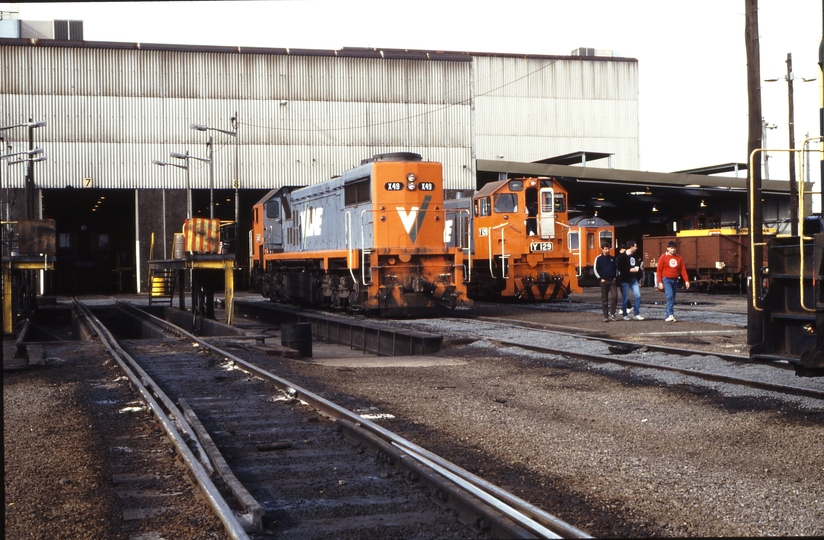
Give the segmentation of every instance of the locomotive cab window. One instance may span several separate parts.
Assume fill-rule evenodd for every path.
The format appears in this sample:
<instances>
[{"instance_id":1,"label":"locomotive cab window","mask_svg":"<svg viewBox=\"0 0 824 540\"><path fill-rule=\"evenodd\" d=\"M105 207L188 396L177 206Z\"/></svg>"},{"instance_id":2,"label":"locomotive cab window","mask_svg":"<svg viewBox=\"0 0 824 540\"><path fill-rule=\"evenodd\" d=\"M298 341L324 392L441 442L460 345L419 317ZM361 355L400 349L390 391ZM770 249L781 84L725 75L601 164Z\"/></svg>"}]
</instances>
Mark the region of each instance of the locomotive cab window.
<instances>
[{"instance_id":1,"label":"locomotive cab window","mask_svg":"<svg viewBox=\"0 0 824 540\"><path fill-rule=\"evenodd\" d=\"M273 219L280 219L280 206L277 200L273 200L266 203L266 217Z\"/></svg>"},{"instance_id":2,"label":"locomotive cab window","mask_svg":"<svg viewBox=\"0 0 824 540\"><path fill-rule=\"evenodd\" d=\"M475 213L476 217L483 217L491 215L490 197L485 197L480 199L476 200L475 209Z\"/></svg>"},{"instance_id":3,"label":"locomotive cab window","mask_svg":"<svg viewBox=\"0 0 824 540\"><path fill-rule=\"evenodd\" d=\"M599 232L599 241L598 245L600 246L607 242L611 246L613 245L613 241L612 232L607 230L603 230Z\"/></svg>"},{"instance_id":4,"label":"locomotive cab window","mask_svg":"<svg viewBox=\"0 0 824 540\"><path fill-rule=\"evenodd\" d=\"M513 191L522 191L524 186L523 185L523 181L521 180L511 180L508 184L510 190Z\"/></svg>"},{"instance_id":5,"label":"locomotive cab window","mask_svg":"<svg viewBox=\"0 0 824 540\"><path fill-rule=\"evenodd\" d=\"M371 182L369 177L347 183L344 187L344 203L346 206L350 206L371 201Z\"/></svg>"},{"instance_id":6,"label":"locomotive cab window","mask_svg":"<svg viewBox=\"0 0 824 540\"><path fill-rule=\"evenodd\" d=\"M579 249L579 234L576 230L576 232L570 232L568 236L568 243L569 249L574 250Z\"/></svg>"},{"instance_id":7,"label":"locomotive cab window","mask_svg":"<svg viewBox=\"0 0 824 540\"><path fill-rule=\"evenodd\" d=\"M561 212L567 212L566 198L565 194L555 194L554 199L554 210L556 213Z\"/></svg>"},{"instance_id":8,"label":"locomotive cab window","mask_svg":"<svg viewBox=\"0 0 824 540\"><path fill-rule=\"evenodd\" d=\"M517 195L512 193L501 193L499 194L494 194L494 211L497 213L513 213L518 211L518 204Z\"/></svg>"}]
</instances>

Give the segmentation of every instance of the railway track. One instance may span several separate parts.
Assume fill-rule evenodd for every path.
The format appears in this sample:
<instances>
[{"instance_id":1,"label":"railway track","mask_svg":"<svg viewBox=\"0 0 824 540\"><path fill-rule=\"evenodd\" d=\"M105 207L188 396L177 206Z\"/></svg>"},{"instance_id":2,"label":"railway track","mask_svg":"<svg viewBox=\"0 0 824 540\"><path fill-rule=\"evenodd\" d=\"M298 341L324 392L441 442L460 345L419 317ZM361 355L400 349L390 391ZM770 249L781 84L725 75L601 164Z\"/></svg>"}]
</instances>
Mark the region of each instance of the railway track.
<instances>
[{"instance_id":1,"label":"railway track","mask_svg":"<svg viewBox=\"0 0 824 540\"><path fill-rule=\"evenodd\" d=\"M824 400L824 386L819 379L801 379L794 376L792 366L785 362L752 362L747 356L718 353L644 343L617 340L595 336L586 330L564 329L551 329L553 326L494 318L468 318L469 325L454 324L438 322L437 326L446 333L469 339L483 339L505 346L517 347L542 354L555 355L602 364L608 363L631 367L673 372L709 381L722 382L786 394ZM427 329L431 324L425 320L407 324L420 329Z\"/></svg>"},{"instance_id":2,"label":"railway track","mask_svg":"<svg viewBox=\"0 0 824 540\"><path fill-rule=\"evenodd\" d=\"M417 537L463 538L469 535L485 537L532 538L587 537L585 533L366 419L267 371L259 363L238 357L223 342L247 353L261 350L255 337L199 338L135 308L119 304L117 316L108 311L104 315L120 335L117 340L88 307L75 300L76 309L81 312L132 381L164 429L232 539L273 534L286 537ZM153 339L138 339L133 334L135 328ZM126 314L135 322L111 321Z\"/></svg>"},{"instance_id":3,"label":"railway track","mask_svg":"<svg viewBox=\"0 0 824 540\"><path fill-rule=\"evenodd\" d=\"M458 317L435 319L365 321L359 316L334 315L335 319L358 321L376 328L404 328L427 332L440 332L454 341L466 343L484 339L500 346L515 347L541 354L560 356L598 364L608 364L682 374L699 379L748 387L761 390L824 400L824 386L819 379L809 379L794 377L793 366L786 362L751 361L747 356L664 345L639 341L624 341L602 336L596 331L563 325L538 323L500 317L478 316L463 312ZM330 315L310 310L304 311L289 308L289 316L295 320L315 321L316 337L327 339L322 330ZM267 318L266 312L270 311L269 320L276 320L279 309L276 305L258 302L239 302L238 307L240 314L249 309L258 317Z\"/></svg>"}]
</instances>

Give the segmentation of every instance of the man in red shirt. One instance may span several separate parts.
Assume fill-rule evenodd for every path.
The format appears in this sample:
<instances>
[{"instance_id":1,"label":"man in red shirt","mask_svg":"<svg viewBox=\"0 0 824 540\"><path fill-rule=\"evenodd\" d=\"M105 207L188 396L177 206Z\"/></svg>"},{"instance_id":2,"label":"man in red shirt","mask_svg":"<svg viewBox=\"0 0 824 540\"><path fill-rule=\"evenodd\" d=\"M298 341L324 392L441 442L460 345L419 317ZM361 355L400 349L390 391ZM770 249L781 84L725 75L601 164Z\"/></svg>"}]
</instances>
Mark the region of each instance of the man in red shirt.
<instances>
[{"instance_id":1,"label":"man in red shirt","mask_svg":"<svg viewBox=\"0 0 824 540\"><path fill-rule=\"evenodd\" d=\"M666 294L666 322L677 322L674 316L674 302L678 285L678 280L681 276L684 280L686 289L690 289L690 283L688 275L682 259L676 252L676 242L670 241L667 246L666 253L660 256L657 263L657 278L659 290L664 290Z\"/></svg>"}]
</instances>

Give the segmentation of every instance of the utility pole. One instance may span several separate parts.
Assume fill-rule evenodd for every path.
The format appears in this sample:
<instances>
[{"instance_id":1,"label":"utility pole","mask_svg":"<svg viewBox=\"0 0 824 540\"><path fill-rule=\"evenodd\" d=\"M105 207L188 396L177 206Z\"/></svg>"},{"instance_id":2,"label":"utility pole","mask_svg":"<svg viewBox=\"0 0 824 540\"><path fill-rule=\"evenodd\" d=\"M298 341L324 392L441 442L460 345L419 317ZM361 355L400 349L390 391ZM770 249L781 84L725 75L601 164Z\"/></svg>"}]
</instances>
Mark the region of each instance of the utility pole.
<instances>
[{"instance_id":1,"label":"utility pole","mask_svg":"<svg viewBox=\"0 0 824 540\"><path fill-rule=\"evenodd\" d=\"M824 11L822 14L822 38L819 49L819 72L818 76L819 80L819 108L820 130L820 135L824 136ZM824 140L820 145L819 160L820 158L820 175L819 186L824 186ZM821 213L824 214L824 187L819 190L821 199L819 208Z\"/></svg>"},{"instance_id":2,"label":"utility pole","mask_svg":"<svg viewBox=\"0 0 824 540\"><path fill-rule=\"evenodd\" d=\"M788 98L789 120L789 147L791 151L789 157L789 175L790 197L791 214L790 218L791 222L791 236L798 236L798 222L799 202L797 185L796 181L795 154L793 151L795 148L794 123L793 75L792 70L792 55L788 52L786 61L787 67Z\"/></svg>"},{"instance_id":3,"label":"utility pole","mask_svg":"<svg viewBox=\"0 0 824 540\"><path fill-rule=\"evenodd\" d=\"M751 181L748 186L748 198L753 202L748 221L748 228L751 239L752 259L755 263L750 270L750 279L748 285L748 323L747 341L748 345L755 345L763 341L763 313L754 308L755 291L759 291L760 269L763 259L763 247L761 191L761 155L757 152L750 166ZM747 60L748 120L748 143L747 154L748 160L754 151L761 147L762 123L760 60L758 24L758 0L745 0L745 40Z\"/></svg>"}]
</instances>

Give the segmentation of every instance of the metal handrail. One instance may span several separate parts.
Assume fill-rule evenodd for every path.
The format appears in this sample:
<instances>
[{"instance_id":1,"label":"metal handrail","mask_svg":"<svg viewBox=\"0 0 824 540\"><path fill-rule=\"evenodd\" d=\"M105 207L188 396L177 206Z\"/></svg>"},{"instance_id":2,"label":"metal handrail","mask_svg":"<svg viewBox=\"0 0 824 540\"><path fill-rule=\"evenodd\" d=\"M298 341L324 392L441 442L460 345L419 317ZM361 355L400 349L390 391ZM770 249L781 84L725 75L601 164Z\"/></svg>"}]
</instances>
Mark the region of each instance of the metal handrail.
<instances>
[{"instance_id":1,"label":"metal handrail","mask_svg":"<svg viewBox=\"0 0 824 540\"><path fill-rule=\"evenodd\" d=\"M755 243L753 239L753 226L762 227L761 223L755 224L752 223L752 218L755 206L755 196L753 186L754 179L753 175L755 155L760 152L765 152L768 150L761 148L757 148L752 151L749 157L748 172L748 214L750 222L749 225L749 236L750 266L752 274L753 283L751 288L752 294L750 299L753 309L759 312L764 310L758 304L758 297L757 293L760 288L761 278L761 274L756 272L756 268L760 268L760 264L764 261L759 261L759 267L756 267L755 254Z\"/></svg>"},{"instance_id":2,"label":"metal handrail","mask_svg":"<svg viewBox=\"0 0 824 540\"><path fill-rule=\"evenodd\" d=\"M345 233L347 241L347 266L354 284L358 283L353 270L352 265L354 258L354 249L352 243L351 215L351 211L345 211Z\"/></svg>"},{"instance_id":3,"label":"metal handrail","mask_svg":"<svg viewBox=\"0 0 824 540\"><path fill-rule=\"evenodd\" d=\"M372 270L370 265L370 271L369 282L366 281L366 259L367 255L371 255L371 249L366 250L365 243L365 230L364 217L366 213L377 211L373 209L366 209L361 212L361 267L362 283L364 286L373 284L371 274Z\"/></svg>"},{"instance_id":4,"label":"metal handrail","mask_svg":"<svg viewBox=\"0 0 824 540\"><path fill-rule=\"evenodd\" d=\"M467 233L468 248L460 248L461 243L459 238L457 239L456 244L458 248L467 253L467 263L466 270L464 274L464 282L468 284L471 280L472 254L472 246L473 230L471 224ZM471 209L462 209L460 208L455 210L460 214L465 212L468 216L467 224L472 222Z\"/></svg>"},{"instance_id":5,"label":"metal handrail","mask_svg":"<svg viewBox=\"0 0 824 540\"><path fill-rule=\"evenodd\" d=\"M491 277L495 278L493 267L494 255L492 245L492 231L501 228L501 241L502 245L501 250L502 272L502 279L507 279L507 275L505 275L505 271L506 267L505 262L505 258L509 256L504 254L505 246L504 229L511 224L509 223L505 223L489 228L488 241L488 249L490 254L489 263Z\"/></svg>"},{"instance_id":6,"label":"metal handrail","mask_svg":"<svg viewBox=\"0 0 824 540\"><path fill-rule=\"evenodd\" d=\"M803 157L804 153L809 151L806 147L809 142L813 140L824 140L824 137L818 136L816 137L810 137L805 139L802 145L802 149L798 153L798 158L800 162L800 176L803 181L797 182L799 209L798 213L799 247L800 257L799 286L800 290L799 295L802 309L809 312L816 312L815 306L808 308L805 303L804 286L804 265L805 261L804 254L804 242L805 238L803 232L803 220L804 194L805 196L803 177L804 179L804 161ZM814 288L817 281L813 280Z\"/></svg>"},{"instance_id":7,"label":"metal handrail","mask_svg":"<svg viewBox=\"0 0 824 540\"><path fill-rule=\"evenodd\" d=\"M798 184L799 206L798 210L799 246L800 265L799 270L799 296L802 309L809 312L815 312L815 308L808 308L805 303L804 296L804 240L810 238L803 235L804 204L804 169L802 156L804 152L817 151L805 149L810 140L822 140L820 136L805 139L802 149L769 149L759 148L752 151L749 160L748 193L749 191L748 210L751 222L755 204L755 195L752 184L754 161L755 155L760 152L783 153L791 154L790 159L798 158L800 162L801 180ZM761 226L761 224L755 224L751 223L749 228L750 260L754 278L759 277L755 273L755 243L753 239L752 231L754 226ZM758 304L757 289L760 289L760 278L753 285L751 299L753 309L757 311L764 311Z\"/></svg>"}]
</instances>

